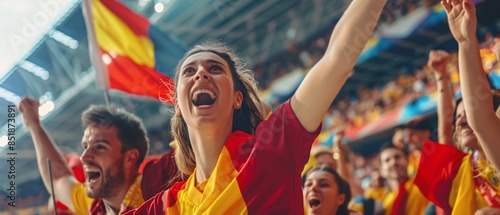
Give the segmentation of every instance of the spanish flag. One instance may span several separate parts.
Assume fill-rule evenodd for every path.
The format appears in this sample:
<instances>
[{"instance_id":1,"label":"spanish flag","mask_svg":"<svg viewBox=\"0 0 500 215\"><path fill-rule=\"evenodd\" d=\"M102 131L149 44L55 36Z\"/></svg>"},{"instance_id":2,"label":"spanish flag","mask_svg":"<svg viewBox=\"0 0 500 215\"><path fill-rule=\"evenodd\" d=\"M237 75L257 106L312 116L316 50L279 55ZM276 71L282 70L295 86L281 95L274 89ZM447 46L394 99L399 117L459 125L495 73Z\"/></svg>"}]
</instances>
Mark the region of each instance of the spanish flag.
<instances>
[{"instance_id":1,"label":"spanish flag","mask_svg":"<svg viewBox=\"0 0 500 215\"><path fill-rule=\"evenodd\" d=\"M473 177L482 177L489 183L493 185L497 189L497 194L500 187L492 184L492 180L487 177L489 173L494 171L491 167L487 166L485 160L477 160L480 167L484 169L483 174L475 176L473 172L473 168L471 160L472 156L462 152L452 146L440 144L430 141L425 141L419 168L415 179L415 183L426 197L437 205L445 210L446 214L474 214L476 210L483 208L488 206L476 187Z\"/></svg>"},{"instance_id":2,"label":"spanish flag","mask_svg":"<svg viewBox=\"0 0 500 215\"><path fill-rule=\"evenodd\" d=\"M187 49L181 42L172 36L163 33L150 24L149 20L126 7L115 0L83 0L83 6L89 41L90 52L92 63L96 70L96 82L98 87L108 89L116 89L131 94L151 97L155 99L165 99L169 102L174 92L173 84L174 68Z\"/></svg>"},{"instance_id":3,"label":"spanish flag","mask_svg":"<svg viewBox=\"0 0 500 215\"><path fill-rule=\"evenodd\" d=\"M429 200L421 193L419 189L414 183L414 179L410 178L400 183L399 188L397 192L387 192L383 198L382 205L385 211L385 215L390 215L413 214L423 214L429 205Z\"/></svg>"}]
</instances>

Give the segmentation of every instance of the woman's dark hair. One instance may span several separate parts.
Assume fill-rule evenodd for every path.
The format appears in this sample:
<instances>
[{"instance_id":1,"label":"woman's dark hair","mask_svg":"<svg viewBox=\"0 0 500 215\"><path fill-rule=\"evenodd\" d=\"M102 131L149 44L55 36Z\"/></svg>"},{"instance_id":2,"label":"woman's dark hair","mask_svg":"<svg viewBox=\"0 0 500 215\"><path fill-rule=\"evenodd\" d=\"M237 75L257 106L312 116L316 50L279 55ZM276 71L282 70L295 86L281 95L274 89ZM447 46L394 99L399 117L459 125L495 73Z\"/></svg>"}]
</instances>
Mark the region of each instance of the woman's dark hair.
<instances>
[{"instance_id":1,"label":"woman's dark hair","mask_svg":"<svg viewBox=\"0 0 500 215\"><path fill-rule=\"evenodd\" d=\"M209 40L195 46L185 54L182 60L180 60L176 68L175 82L177 83L179 79L181 67L185 60L189 57L197 53L204 52L210 52L215 54L224 59L229 66L233 80L235 90L241 92L243 97L241 109L234 109L232 129L233 132L239 130L250 134L254 134L257 127L264 118L262 112L262 103L257 94L257 84L254 78L252 71L245 68L245 63L233 50L224 43L214 40ZM172 134L177 143L175 154L176 163L181 173L187 176L193 173L196 163L193 149L189 137L187 125L182 116L175 113L171 120ZM178 97L176 89L175 98Z\"/></svg>"},{"instance_id":2,"label":"woman's dark hair","mask_svg":"<svg viewBox=\"0 0 500 215\"><path fill-rule=\"evenodd\" d=\"M308 176L312 173L316 171L324 171L329 173L333 175L336 183L338 187L338 194L344 194L345 196L344 202L339 206L337 210L336 215L344 215L349 214L348 204L352 196L350 188L349 183L342 178L335 169L328 165L321 165L312 168L308 171L305 177L307 179ZM303 188L306 180L304 180L303 180L303 186L302 184Z\"/></svg>"},{"instance_id":3,"label":"woman's dark hair","mask_svg":"<svg viewBox=\"0 0 500 215\"><path fill-rule=\"evenodd\" d=\"M402 152L406 158L407 157L410 155L410 151L409 149L405 147L406 148L400 148L396 146L392 143L391 142L387 142L383 144L379 150L378 152L379 156L381 153L387 149L393 148L398 150ZM380 156L379 157L379 159L381 159Z\"/></svg>"}]
</instances>

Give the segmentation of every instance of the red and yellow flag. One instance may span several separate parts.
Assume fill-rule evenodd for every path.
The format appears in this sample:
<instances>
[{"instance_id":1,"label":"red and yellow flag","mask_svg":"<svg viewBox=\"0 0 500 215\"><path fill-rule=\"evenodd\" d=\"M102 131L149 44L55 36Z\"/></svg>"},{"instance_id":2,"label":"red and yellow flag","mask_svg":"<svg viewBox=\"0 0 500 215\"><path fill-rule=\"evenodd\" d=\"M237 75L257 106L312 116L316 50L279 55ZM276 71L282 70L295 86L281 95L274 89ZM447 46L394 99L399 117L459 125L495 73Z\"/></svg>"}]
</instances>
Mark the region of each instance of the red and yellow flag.
<instances>
[{"instance_id":1,"label":"red and yellow flag","mask_svg":"<svg viewBox=\"0 0 500 215\"><path fill-rule=\"evenodd\" d=\"M179 40L158 30L144 17L134 12L115 0L84 0L84 11L89 39L90 53L93 64L96 70L96 80L98 87L115 89L131 94L151 97L155 99L163 98L169 100L173 94L173 86L174 68L187 49Z\"/></svg>"},{"instance_id":2,"label":"red and yellow flag","mask_svg":"<svg viewBox=\"0 0 500 215\"><path fill-rule=\"evenodd\" d=\"M424 147L420 163L415 182L424 195L438 206L444 209L447 214L474 214L476 210L483 208L488 206L474 183L474 177L483 177L489 183L494 184L487 176L492 175L487 173L495 171L490 167L484 164L487 162L483 160L478 160L478 164L484 173L479 175L474 175L472 162L472 156L462 152L452 146L435 143L430 141L426 141ZM500 186L495 185L498 194Z\"/></svg>"}]
</instances>

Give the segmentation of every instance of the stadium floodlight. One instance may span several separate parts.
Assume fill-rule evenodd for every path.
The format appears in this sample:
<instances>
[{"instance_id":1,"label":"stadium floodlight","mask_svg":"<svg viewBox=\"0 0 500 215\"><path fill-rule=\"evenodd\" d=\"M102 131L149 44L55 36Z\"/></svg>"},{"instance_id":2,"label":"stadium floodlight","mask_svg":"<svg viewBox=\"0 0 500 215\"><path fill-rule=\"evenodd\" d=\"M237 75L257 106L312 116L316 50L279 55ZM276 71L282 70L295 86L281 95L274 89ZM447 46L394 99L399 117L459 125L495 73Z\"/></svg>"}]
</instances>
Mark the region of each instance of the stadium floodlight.
<instances>
[{"instance_id":1,"label":"stadium floodlight","mask_svg":"<svg viewBox=\"0 0 500 215\"><path fill-rule=\"evenodd\" d=\"M40 95L39 101L42 105L43 104L47 102L52 100L53 99L52 94L53 93L46 91L48 92L44 93L41 97Z\"/></svg>"},{"instance_id":2,"label":"stadium floodlight","mask_svg":"<svg viewBox=\"0 0 500 215\"><path fill-rule=\"evenodd\" d=\"M21 97L14 93L10 91L0 87L0 97L11 103L16 104L20 102L21 98Z\"/></svg>"},{"instance_id":3,"label":"stadium floodlight","mask_svg":"<svg viewBox=\"0 0 500 215\"><path fill-rule=\"evenodd\" d=\"M102 58L103 62L107 65L111 63L113 60L112 56L108 55L110 54L104 53L102 56Z\"/></svg>"},{"instance_id":4,"label":"stadium floodlight","mask_svg":"<svg viewBox=\"0 0 500 215\"><path fill-rule=\"evenodd\" d=\"M39 114L40 116L44 116L46 115L52 111L53 111L55 106L53 102L52 101L48 101L44 103L39 107Z\"/></svg>"},{"instance_id":5,"label":"stadium floodlight","mask_svg":"<svg viewBox=\"0 0 500 215\"><path fill-rule=\"evenodd\" d=\"M5 135L4 135L0 137L0 148L3 147L7 146L8 142L8 137Z\"/></svg>"},{"instance_id":6,"label":"stadium floodlight","mask_svg":"<svg viewBox=\"0 0 500 215\"><path fill-rule=\"evenodd\" d=\"M23 61L20 65L21 68L39 77L44 80L47 80L49 77L49 72L45 69L29 61Z\"/></svg>"},{"instance_id":7,"label":"stadium floodlight","mask_svg":"<svg viewBox=\"0 0 500 215\"><path fill-rule=\"evenodd\" d=\"M164 10L164 4L159 2L157 3L156 3L154 7L155 11L155 12L160 13L162 13Z\"/></svg>"},{"instance_id":8,"label":"stadium floodlight","mask_svg":"<svg viewBox=\"0 0 500 215\"><path fill-rule=\"evenodd\" d=\"M56 30L55 30L50 33L50 38L51 38L60 43L72 49L76 49L77 48L79 44L78 41L64 33L60 31Z\"/></svg>"}]
</instances>

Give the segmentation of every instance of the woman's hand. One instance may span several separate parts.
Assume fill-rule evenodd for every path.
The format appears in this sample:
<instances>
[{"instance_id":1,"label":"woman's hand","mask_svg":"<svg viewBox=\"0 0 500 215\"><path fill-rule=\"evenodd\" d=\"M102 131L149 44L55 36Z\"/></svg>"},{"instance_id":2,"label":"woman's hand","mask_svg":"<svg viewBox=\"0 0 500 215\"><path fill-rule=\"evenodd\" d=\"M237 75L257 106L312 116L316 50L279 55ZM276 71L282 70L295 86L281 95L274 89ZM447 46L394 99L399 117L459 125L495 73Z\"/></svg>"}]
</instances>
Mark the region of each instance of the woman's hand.
<instances>
[{"instance_id":1,"label":"woman's hand","mask_svg":"<svg viewBox=\"0 0 500 215\"><path fill-rule=\"evenodd\" d=\"M452 34L458 43L461 43L469 41L476 37L477 22L475 4L470 0L444 0L440 2L445 9L447 14L450 30Z\"/></svg>"}]
</instances>

